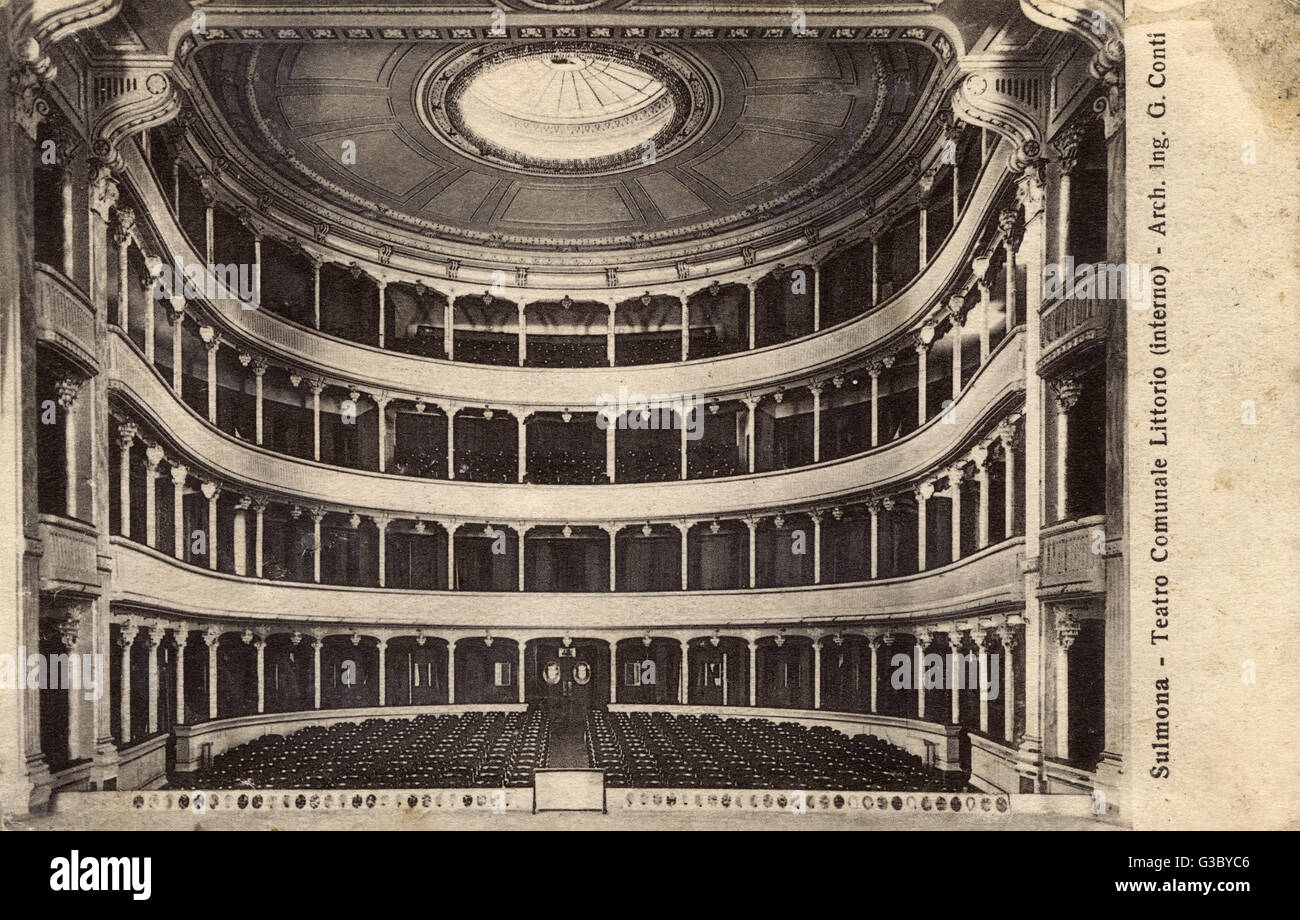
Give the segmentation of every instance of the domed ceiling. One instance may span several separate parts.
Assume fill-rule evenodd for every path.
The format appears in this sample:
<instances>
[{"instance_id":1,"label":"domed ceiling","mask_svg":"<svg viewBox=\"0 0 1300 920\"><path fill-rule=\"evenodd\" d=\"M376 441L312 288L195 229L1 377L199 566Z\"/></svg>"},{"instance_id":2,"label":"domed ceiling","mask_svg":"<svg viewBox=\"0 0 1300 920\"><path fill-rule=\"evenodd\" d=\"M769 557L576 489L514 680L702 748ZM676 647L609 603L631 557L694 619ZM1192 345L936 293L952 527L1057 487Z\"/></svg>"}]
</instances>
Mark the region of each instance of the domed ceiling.
<instances>
[{"instance_id":1,"label":"domed ceiling","mask_svg":"<svg viewBox=\"0 0 1300 920\"><path fill-rule=\"evenodd\" d=\"M851 187L868 197L874 180L906 159L935 76L936 60L931 49L911 43L575 41L234 43L208 45L195 57L201 78L227 131L275 177L281 195L302 205L313 201L435 237L536 248L654 245L747 228Z\"/></svg>"}]
</instances>

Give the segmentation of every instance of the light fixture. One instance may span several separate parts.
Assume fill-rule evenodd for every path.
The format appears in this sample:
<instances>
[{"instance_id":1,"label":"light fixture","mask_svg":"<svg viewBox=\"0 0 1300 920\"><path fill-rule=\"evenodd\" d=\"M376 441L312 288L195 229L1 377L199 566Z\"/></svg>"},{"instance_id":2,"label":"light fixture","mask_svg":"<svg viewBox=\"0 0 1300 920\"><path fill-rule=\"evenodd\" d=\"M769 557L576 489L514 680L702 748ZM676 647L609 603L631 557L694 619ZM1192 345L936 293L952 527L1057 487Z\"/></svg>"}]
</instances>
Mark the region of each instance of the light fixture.
<instances>
[{"instance_id":1,"label":"light fixture","mask_svg":"<svg viewBox=\"0 0 1300 920\"><path fill-rule=\"evenodd\" d=\"M652 296L647 290L640 298L640 300L643 305L648 307L652 301Z\"/></svg>"},{"instance_id":2,"label":"light fixture","mask_svg":"<svg viewBox=\"0 0 1300 920\"><path fill-rule=\"evenodd\" d=\"M571 526L567 524L562 528L562 535L567 538L571 537L573 532Z\"/></svg>"},{"instance_id":3,"label":"light fixture","mask_svg":"<svg viewBox=\"0 0 1300 920\"><path fill-rule=\"evenodd\" d=\"M301 517L302 511L300 506L295 505L291 507L289 514L291 519L297 520Z\"/></svg>"},{"instance_id":4,"label":"light fixture","mask_svg":"<svg viewBox=\"0 0 1300 920\"><path fill-rule=\"evenodd\" d=\"M354 511L348 518L349 527L354 530L358 529L361 522L361 518L359 514Z\"/></svg>"},{"instance_id":5,"label":"light fixture","mask_svg":"<svg viewBox=\"0 0 1300 920\"><path fill-rule=\"evenodd\" d=\"M653 531L652 527L648 522L641 527L641 532L644 537L650 537Z\"/></svg>"},{"instance_id":6,"label":"light fixture","mask_svg":"<svg viewBox=\"0 0 1300 920\"><path fill-rule=\"evenodd\" d=\"M560 302L563 309L567 310L571 308L574 302L572 298L566 293Z\"/></svg>"},{"instance_id":7,"label":"light fixture","mask_svg":"<svg viewBox=\"0 0 1300 920\"><path fill-rule=\"evenodd\" d=\"M361 395L360 391L356 389L351 389L348 394L351 401L355 403L360 399Z\"/></svg>"},{"instance_id":8,"label":"light fixture","mask_svg":"<svg viewBox=\"0 0 1300 920\"><path fill-rule=\"evenodd\" d=\"M783 402L784 394L784 390L778 390L773 394L773 398L775 402L779 404Z\"/></svg>"},{"instance_id":9,"label":"light fixture","mask_svg":"<svg viewBox=\"0 0 1300 920\"><path fill-rule=\"evenodd\" d=\"M717 280L715 280L708 286L708 291L711 296L717 297L720 292L721 286Z\"/></svg>"},{"instance_id":10,"label":"light fixture","mask_svg":"<svg viewBox=\"0 0 1300 920\"><path fill-rule=\"evenodd\" d=\"M427 529L425 523L421 520L417 518L413 527L414 533L422 535L425 534Z\"/></svg>"},{"instance_id":11,"label":"light fixture","mask_svg":"<svg viewBox=\"0 0 1300 920\"><path fill-rule=\"evenodd\" d=\"M561 418L564 423L569 423L572 418L572 414L567 410L561 413Z\"/></svg>"},{"instance_id":12,"label":"light fixture","mask_svg":"<svg viewBox=\"0 0 1300 920\"><path fill-rule=\"evenodd\" d=\"M417 413L424 414L426 407L426 402L422 399L418 399L415 403L415 409Z\"/></svg>"},{"instance_id":13,"label":"light fixture","mask_svg":"<svg viewBox=\"0 0 1300 920\"><path fill-rule=\"evenodd\" d=\"M644 647L649 648L652 643L652 638L647 632L642 638L642 642Z\"/></svg>"},{"instance_id":14,"label":"light fixture","mask_svg":"<svg viewBox=\"0 0 1300 920\"><path fill-rule=\"evenodd\" d=\"M295 373L289 374L289 379L292 386L296 388L300 385L303 378L301 374Z\"/></svg>"},{"instance_id":15,"label":"light fixture","mask_svg":"<svg viewBox=\"0 0 1300 920\"><path fill-rule=\"evenodd\" d=\"M485 634L484 640L483 640L486 647L491 648L494 641L494 639L489 629Z\"/></svg>"},{"instance_id":16,"label":"light fixture","mask_svg":"<svg viewBox=\"0 0 1300 920\"><path fill-rule=\"evenodd\" d=\"M482 301L485 306L490 306L493 302L495 298L490 291L485 291L482 296Z\"/></svg>"},{"instance_id":17,"label":"light fixture","mask_svg":"<svg viewBox=\"0 0 1300 920\"><path fill-rule=\"evenodd\" d=\"M483 413L483 417L487 420L491 420L494 416L494 411L489 407L485 407Z\"/></svg>"},{"instance_id":18,"label":"light fixture","mask_svg":"<svg viewBox=\"0 0 1300 920\"><path fill-rule=\"evenodd\" d=\"M483 536L494 537L496 532L492 527L490 523L484 525L483 534L485 535Z\"/></svg>"},{"instance_id":19,"label":"light fixture","mask_svg":"<svg viewBox=\"0 0 1300 920\"><path fill-rule=\"evenodd\" d=\"M842 508L838 506L832 509L832 517L837 521L842 520L844 513Z\"/></svg>"},{"instance_id":20,"label":"light fixture","mask_svg":"<svg viewBox=\"0 0 1300 920\"><path fill-rule=\"evenodd\" d=\"M783 529L785 522L785 518L779 513L774 517L773 522L774 526L778 529Z\"/></svg>"},{"instance_id":21,"label":"light fixture","mask_svg":"<svg viewBox=\"0 0 1300 920\"><path fill-rule=\"evenodd\" d=\"M417 280L415 284L415 292L417 297L423 297L427 289L422 280Z\"/></svg>"},{"instance_id":22,"label":"light fixture","mask_svg":"<svg viewBox=\"0 0 1300 920\"><path fill-rule=\"evenodd\" d=\"M715 535L720 532L721 528L719 521L715 520L710 523L710 533Z\"/></svg>"},{"instance_id":23,"label":"light fixture","mask_svg":"<svg viewBox=\"0 0 1300 920\"><path fill-rule=\"evenodd\" d=\"M720 407L718 402L715 400L710 402L708 406L708 410L711 415L716 415Z\"/></svg>"}]
</instances>

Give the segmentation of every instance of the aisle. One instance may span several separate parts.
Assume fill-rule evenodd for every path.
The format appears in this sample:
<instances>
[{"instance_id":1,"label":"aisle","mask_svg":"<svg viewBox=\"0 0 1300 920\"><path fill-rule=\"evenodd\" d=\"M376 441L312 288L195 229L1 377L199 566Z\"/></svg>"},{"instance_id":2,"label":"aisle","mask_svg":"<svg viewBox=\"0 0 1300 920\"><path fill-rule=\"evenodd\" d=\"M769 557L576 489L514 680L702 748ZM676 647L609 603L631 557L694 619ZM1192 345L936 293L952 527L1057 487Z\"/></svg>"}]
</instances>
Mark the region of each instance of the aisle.
<instances>
[{"instance_id":1,"label":"aisle","mask_svg":"<svg viewBox=\"0 0 1300 920\"><path fill-rule=\"evenodd\" d=\"M587 769L591 767L585 737L586 711L578 706L567 706L560 701L549 710L549 732L547 766L554 768L574 768Z\"/></svg>"}]
</instances>

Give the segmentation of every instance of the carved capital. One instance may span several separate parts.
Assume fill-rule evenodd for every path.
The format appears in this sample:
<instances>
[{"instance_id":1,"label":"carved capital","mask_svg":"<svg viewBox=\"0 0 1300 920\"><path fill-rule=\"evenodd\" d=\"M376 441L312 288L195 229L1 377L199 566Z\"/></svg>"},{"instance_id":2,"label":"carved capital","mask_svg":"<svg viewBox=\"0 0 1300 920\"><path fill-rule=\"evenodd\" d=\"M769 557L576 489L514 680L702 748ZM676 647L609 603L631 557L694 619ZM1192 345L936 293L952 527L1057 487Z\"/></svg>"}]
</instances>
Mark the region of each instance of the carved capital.
<instances>
[{"instance_id":1,"label":"carved capital","mask_svg":"<svg viewBox=\"0 0 1300 920\"><path fill-rule=\"evenodd\" d=\"M44 97L45 85L57 77L57 69L47 56L43 54L38 43L30 37L21 48L10 66L9 77L9 89L15 100L13 118L33 143L37 140L39 125L49 115L50 105Z\"/></svg>"},{"instance_id":2,"label":"carved capital","mask_svg":"<svg viewBox=\"0 0 1300 920\"><path fill-rule=\"evenodd\" d=\"M1059 407L1059 411L1064 414L1069 413L1075 407L1082 392L1082 386L1075 377L1064 376L1053 381L1051 385Z\"/></svg>"},{"instance_id":3,"label":"carved capital","mask_svg":"<svg viewBox=\"0 0 1300 920\"><path fill-rule=\"evenodd\" d=\"M182 464L172 463L169 469L170 476L174 485L184 487L188 474L188 467Z\"/></svg>"},{"instance_id":4,"label":"carved capital","mask_svg":"<svg viewBox=\"0 0 1300 920\"><path fill-rule=\"evenodd\" d=\"M75 377L68 376L56 381L55 388L59 406L66 411L73 407L84 381Z\"/></svg>"},{"instance_id":5,"label":"carved capital","mask_svg":"<svg viewBox=\"0 0 1300 920\"><path fill-rule=\"evenodd\" d=\"M119 246L125 246L133 238L136 222L136 216L134 210L128 207L118 207L115 212L116 218L113 228L113 235L115 243Z\"/></svg>"},{"instance_id":6,"label":"carved capital","mask_svg":"<svg viewBox=\"0 0 1300 920\"><path fill-rule=\"evenodd\" d=\"M1058 133L1051 145L1058 158L1058 166L1062 175L1070 175L1077 165L1079 150L1086 131L1083 126L1078 124L1071 124Z\"/></svg>"},{"instance_id":7,"label":"carved capital","mask_svg":"<svg viewBox=\"0 0 1300 920\"><path fill-rule=\"evenodd\" d=\"M1062 612L1057 614L1056 623L1056 638L1059 646L1063 651L1067 651L1071 648L1081 631L1081 625L1074 613Z\"/></svg>"},{"instance_id":8,"label":"carved capital","mask_svg":"<svg viewBox=\"0 0 1300 920\"><path fill-rule=\"evenodd\" d=\"M121 422L118 427L118 446L121 451L126 452L132 448L135 440L139 433L138 428L134 423L128 422Z\"/></svg>"}]
</instances>

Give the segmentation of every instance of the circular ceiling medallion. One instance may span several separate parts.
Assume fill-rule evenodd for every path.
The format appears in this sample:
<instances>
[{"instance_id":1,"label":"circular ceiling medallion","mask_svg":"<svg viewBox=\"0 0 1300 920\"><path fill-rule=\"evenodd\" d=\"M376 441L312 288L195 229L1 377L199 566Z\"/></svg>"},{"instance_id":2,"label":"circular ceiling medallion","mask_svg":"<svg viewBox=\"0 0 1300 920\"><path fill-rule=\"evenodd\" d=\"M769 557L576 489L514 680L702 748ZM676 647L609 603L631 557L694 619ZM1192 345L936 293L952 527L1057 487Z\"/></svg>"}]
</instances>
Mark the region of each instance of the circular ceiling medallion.
<instances>
[{"instance_id":1,"label":"circular ceiling medallion","mask_svg":"<svg viewBox=\"0 0 1300 920\"><path fill-rule=\"evenodd\" d=\"M689 142L707 127L713 107L708 86L700 71L681 56L660 46L623 47L592 42L548 42L517 45L489 52L477 47L428 73L422 81L425 123L445 142L469 156L530 173L569 175L597 175L653 164Z\"/></svg>"}]
</instances>

